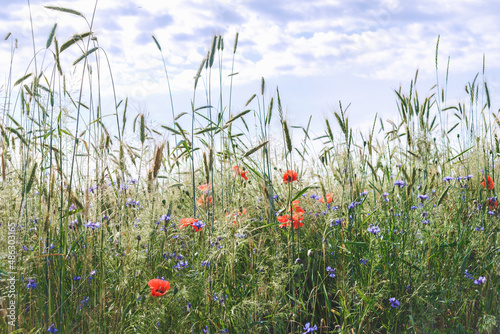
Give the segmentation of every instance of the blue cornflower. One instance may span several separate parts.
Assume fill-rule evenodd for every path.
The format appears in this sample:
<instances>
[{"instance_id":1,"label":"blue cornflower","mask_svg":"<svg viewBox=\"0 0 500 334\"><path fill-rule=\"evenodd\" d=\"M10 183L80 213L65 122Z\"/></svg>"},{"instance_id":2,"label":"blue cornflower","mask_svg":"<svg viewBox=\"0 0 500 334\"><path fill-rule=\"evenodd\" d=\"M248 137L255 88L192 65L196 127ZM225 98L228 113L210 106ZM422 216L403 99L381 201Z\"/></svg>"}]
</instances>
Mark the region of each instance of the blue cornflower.
<instances>
[{"instance_id":1,"label":"blue cornflower","mask_svg":"<svg viewBox=\"0 0 500 334\"><path fill-rule=\"evenodd\" d=\"M402 180L398 180L394 182L393 185L395 186L399 186L401 188L407 185L408 184L404 181Z\"/></svg>"},{"instance_id":2,"label":"blue cornflower","mask_svg":"<svg viewBox=\"0 0 500 334\"><path fill-rule=\"evenodd\" d=\"M138 180L136 179L131 179L129 182L129 184L137 184L138 182Z\"/></svg>"},{"instance_id":3,"label":"blue cornflower","mask_svg":"<svg viewBox=\"0 0 500 334\"><path fill-rule=\"evenodd\" d=\"M477 280L474 280L474 284L479 285L481 285L485 283L486 281L486 277L484 277L480 276Z\"/></svg>"},{"instance_id":4,"label":"blue cornflower","mask_svg":"<svg viewBox=\"0 0 500 334\"><path fill-rule=\"evenodd\" d=\"M241 239L245 238L245 235L240 233L236 233L234 236L238 238L243 238Z\"/></svg>"},{"instance_id":5,"label":"blue cornflower","mask_svg":"<svg viewBox=\"0 0 500 334\"><path fill-rule=\"evenodd\" d=\"M91 193L98 188L96 187L98 186L91 186L88 190L89 193Z\"/></svg>"},{"instance_id":6,"label":"blue cornflower","mask_svg":"<svg viewBox=\"0 0 500 334\"><path fill-rule=\"evenodd\" d=\"M317 200L321 199L321 196L314 194L309 197L315 200Z\"/></svg>"},{"instance_id":7,"label":"blue cornflower","mask_svg":"<svg viewBox=\"0 0 500 334\"><path fill-rule=\"evenodd\" d=\"M74 278L73 276L73 281L77 281L81 280L81 277L79 276L75 276Z\"/></svg>"},{"instance_id":8,"label":"blue cornflower","mask_svg":"<svg viewBox=\"0 0 500 334\"><path fill-rule=\"evenodd\" d=\"M200 221L195 221L197 222L193 222L192 225L195 229L197 231L198 231L203 228L203 227L207 225L204 222Z\"/></svg>"},{"instance_id":9,"label":"blue cornflower","mask_svg":"<svg viewBox=\"0 0 500 334\"><path fill-rule=\"evenodd\" d=\"M56 333L58 331L55 327L55 326L54 322L48 329L47 332L52 333Z\"/></svg>"},{"instance_id":10,"label":"blue cornflower","mask_svg":"<svg viewBox=\"0 0 500 334\"><path fill-rule=\"evenodd\" d=\"M389 301L391 305L391 307L395 308L399 308L400 304L400 302L396 299L393 297L388 299L390 300Z\"/></svg>"},{"instance_id":11,"label":"blue cornflower","mask_svg":"<svg viewBox=\"0 0 500 334\"><path fill-rule=\"evenodd\" d=\"M369 260L364 258L362 258L361 257L360 262L362 265L366 265L367 264Z\"/></svg>"},{"instance_id":12,"label":"blue cornflower","mask_svg":"<svg viewBox=\"0 0 500 334\"><path fill-rule=\"evenodd\" d=\"M344 220L343 218L338 218L340 219L332 220L330 221L330 225L331 227L336 226L337 226L345 221Z\"/></svg>"},{"instance_id":13,"label":"blue cornflower","mask_svg":"<svg viewBox=\"0 0 500 334\"><path fill-rule=\"evenodd\" d=\"M36 288L36 287L38 283L35 283L34 279L29 279L29 283L25 286L29 289L31 288L32 289Z\"/></svg>"},{"instance_id":14,"label":"blue cornflower","mask_svg":"<svg viewBox=\"0 0 500 334\"><path fill-rule=\"evenodd\" d=\"M75 211L76 210L76 206L73 204L71 204L68 210L69 210L69 212Z\"/></svg>"},{"instance_id":15,"label":"blue cornflower","mask_svg":"<svg viewBox=\"0 0 500 334\"><path fill-rule=\"evenodd\" d=\"M209 268L210 262L206 260L204 261L203 262L202 260L201 265L206 267Z\"/></svg>"},{"instance_id":16,"label":"blue cornflower","mask_svg":"<svg viewBox=\"0 0 500 334\"><path fill-rule=\"evenodd\" d=\"M483 231L484 229L484 228L480 226L481 227L476 227L476 229L474 230L479 231Z\"/></svg>"},{"instance_id":17,"label":"blue cornflower","mask_svg":"<svg viewBox=\"0 0 500 334\"><path fill-rule=\"evenodd\" d=\"M417 197L422 200L428 200L429 198L429 196L427 195L421 195L420 193Z\"/></svg>"},{"instance_id":18,"label":"blue cornflower","mask_svg":"<svg viewBox=\"0 0 500 334\"><path fill-rule=\"evenodd\" d=\"M466 269L465 272L465 277L470 280L474 279L473 278L473 275L468 272L468 269Z\"/></svg>"},{"instance_id":19,"label":"blue cornflower","mask_svg":"<svg viewBox=\"0 0 500 334\"><path fill-rule=\"evenodd\" d=\"M329 276L333 278L335 277L335 269L330 267L331 266L327 266L326 271L329 272Z\"/></svg>"},{"instance_id":20,"label":"blue cornflower","mask_svg":"<svg viewBox=\"0 0 500 334\"><path fill-rule=\"evenodd\" d=\"M425 220L424 221L423 219L422 224L427 225L429 224L429 220L427 219Z\"/></svg>"},{"instance_id":21,"label":"blue cornflower","mask_svg":"<svg viewBox=\"0 0 500 334\"><path fill-rule=\"evenodd\" d=\"M171 219L170 215L166 214L161 216L160 216L159 220L162 221L163 221L167 222L171 220Z\"/></svg>"},{"instance_id":22,"label":"blue cornflower","mask_svg":"<svg viewBox=\"0 0 500 334\"><path fill-rule=\"evenodd\" d=\"M367 229L368 231L369 232L375 235L380 232L380 228L376 225L370 224L369 228Z\"/></svg>"},{"instance_id":23,"label":"blue cornflower","mask_svg":"<svg viewBox=\"0 0 500 334\"><path fill-rule=\"evenodd\" d=\"M444 177L444 182L449 182L453 180L454 178L449 176L445 176L447 177Z\"/></svg>"},{"instance_id":24,"label":"blue cornflower","mask_svg":"<svg viewBox=\"0 0 500 334\"><path fill-rule=\"evenodd\" d=\"M87 224L83 224L83 226L88 228L92 228L93 231L95 228L99 228L101 227L101 223L99 222L93 223L95 222L88 221L88 223Z\"/></svg>"},{"instance_id":25,"label":"blue cornflower","mask_svg":"<svg viewBox=\"0 0 500 334\"><path fill-rule=\"evenodd\" d=\"M311 327L309 322L307 323L306 323L303 329L306 331L302 333L304 334L309 333L315 332L313 331L317 331L317 325L314 325L314 327Z\"/></svg>"},{"instance_id":26,"label":"blue cornflower","mask_svg":"<svg viewBox=\"0 0 500 334\"><path fill-rule=\"evenodd\" d=\"M173 266L173 268L179 270L183 268L188 267L188 261L186 260L182 261L181 261L177 263L177 264Z\"/></svg>"}]
</instances>

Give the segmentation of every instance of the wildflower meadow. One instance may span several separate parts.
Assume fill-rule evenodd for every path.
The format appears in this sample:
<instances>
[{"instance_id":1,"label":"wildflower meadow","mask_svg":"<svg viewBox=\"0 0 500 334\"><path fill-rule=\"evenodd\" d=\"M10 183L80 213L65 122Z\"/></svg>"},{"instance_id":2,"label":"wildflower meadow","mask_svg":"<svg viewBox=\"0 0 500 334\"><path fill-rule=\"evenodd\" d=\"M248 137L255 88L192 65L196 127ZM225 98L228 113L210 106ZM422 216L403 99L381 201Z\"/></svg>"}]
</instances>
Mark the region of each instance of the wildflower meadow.
<instances>
[{"instance_id":1,"label":"wildflower meadow","mask_svg":"<svg viewBox=\"0 0 500 334\"><path fill-rule=\"evenodd\" d=\"M88 30L61 41L55 24L44 45L34 52L33 59L44 59L27 64L24 77L10 78L8 64L1 64L8 81L1 87L0 154L0 272L1 306L0 331L12 333L500 333L500 214L496 192L499 186L500 127L499 112L491 109L491 99L499 98L497 92L490 92L485 77L486 65L465 87L467 103L449 104L444 81L417 90L418 72L393 94L396 101L393 120L376 116L368 133L350 127L348 106L340 102L325 121L321 135L314 135L309 126L299 126L288 120L278 87L267 87L265 77L243 105L232 105L233 80L240 80L234 67L239 35L229 40L216 34L198 69L193 69L193 97L185 111L170 108L164 121L154 124L148 115L130 107L128 97L114 95L114 109L102 108L102 90L112 90L112 71L89 18L74 9L46 6L88 24ZM159 59L163 59L162 45L153 37ZM15 49L17 42L10 34L4 38ZM69 59L69 50L78 51L79 57ZM449 71L436 61L436 71ZM78 80L69 85L68 73ZM167 80L169 65L164 61Z\"/></svg>"}]
</instances>

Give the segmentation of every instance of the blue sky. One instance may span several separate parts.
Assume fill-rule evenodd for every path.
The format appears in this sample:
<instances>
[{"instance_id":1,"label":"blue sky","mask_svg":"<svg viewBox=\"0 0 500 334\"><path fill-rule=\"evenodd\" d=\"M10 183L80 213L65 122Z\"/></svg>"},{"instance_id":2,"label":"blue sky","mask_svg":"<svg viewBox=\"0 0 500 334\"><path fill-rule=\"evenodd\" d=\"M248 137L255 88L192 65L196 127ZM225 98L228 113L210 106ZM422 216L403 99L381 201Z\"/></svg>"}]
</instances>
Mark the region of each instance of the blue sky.
<instances>
[{"instance_id":1,"label":"blue sky","mask_svg":"<svg viewBox=\"0 0 500 334\"><path fill-rule=\"evenodd\" d=\"M410 81L419 69L418 89L420 97L427 96L436 82L435 53L436 40L440 34L439 73L440 84L444 83L447 60L450 56L448 105L466 101L465 85L482 69L483 53L486 57L486 76L494 110L498 110L498 93L500 89L500 46L498 42L500 2L484 0L423 0L413 1L391 0L315 0L309 1L287 0L172 0L166 1L102 0L98 2L93 31L101 46L108 53L119 100L129 96L132 112L146 112L151 122L168 125L172 120L168 91L160 55L150 35L155 35L162 46L173 92L175 114L189 110L193 92L193 78L211 43L213 34L224 35L225 47L223 58L224 100L227 105L232 51L235 33L240 33L233 82L233 113L244 110L244 103L252 94L260 92L260 78L265 77L267 101L274 96L278 85L289 124L305 126L310 115L314 115L313 130L319 134L323 131L324 117L333 118L332 110L338 111L338 100L345 106L350 103L349 114L351 126L366 133L377 113L384 119L397 119L396 97L394 92L401 84L407 92ZM71 8L82 12L90 20L95 2L89 0L55 1L31 0L36 49L42 50L54 23L58 23L57 37L61 44L74 34L86 31L84 21L74 16L45 9L47 5ZM27 1L1 0L0 21L3 37L10 31L18 41L13 67L14 81L24 74L33 54ZM11 45L9 40L0 43L1 85L5 84L9 68ZM65 72L70 80L72 76L70 65L79 55L76 48L64 54ZM103 90L108 99L112 95L109 85ZM215 89L218 80L214 74Z\"/></svg>"}]
</instances>

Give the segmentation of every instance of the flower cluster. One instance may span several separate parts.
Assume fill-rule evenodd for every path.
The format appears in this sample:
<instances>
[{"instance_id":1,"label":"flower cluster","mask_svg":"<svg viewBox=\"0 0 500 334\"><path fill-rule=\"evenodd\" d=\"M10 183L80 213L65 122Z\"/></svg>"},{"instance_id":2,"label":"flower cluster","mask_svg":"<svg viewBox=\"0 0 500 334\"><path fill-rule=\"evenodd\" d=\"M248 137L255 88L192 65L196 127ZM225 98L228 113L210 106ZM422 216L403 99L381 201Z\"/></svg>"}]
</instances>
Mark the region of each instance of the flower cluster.
<instances>
[{"instance_id":1,"label":"flower cluster","mask_svg":"<svg viewBox=\"0 0 500 334\"><path fill-rule=\"evenodd\" d=\"M376 225L370 224L368 229L367 230L368 232L373 234L375 235L381 231L379 227Z\"/></svg>"},{"instance_id":2,"label":"flower cluster","mask_svg":"<svg viewBox=\"0 0 500 334\"><path fill-rule=\"evenodd\" d=\"M292 228L297 229L303 225L302 220L303 222L303 215L305 212L302 208L298 206L299 202L298 200L292 202L293 207L289 208L288 212L292 211L294 213L291 215L287 214L287 215L278 216L277 219L281 224L279 226L283 228L284 227L294 226Z\"/></svg>"},{"instance_id":3,"label":"flower cluster","mask_svg":"<svg viewBox=\"0 0 500 334\"><path fill-rule=\"evenodd\" d=\"M191 226L193 227L195 231L199 232L206 224L200 221L198 220L200 219L188 218L184 218L180 220L179 230L180 229L187 226Z\"/></svg>"}]
</instances>

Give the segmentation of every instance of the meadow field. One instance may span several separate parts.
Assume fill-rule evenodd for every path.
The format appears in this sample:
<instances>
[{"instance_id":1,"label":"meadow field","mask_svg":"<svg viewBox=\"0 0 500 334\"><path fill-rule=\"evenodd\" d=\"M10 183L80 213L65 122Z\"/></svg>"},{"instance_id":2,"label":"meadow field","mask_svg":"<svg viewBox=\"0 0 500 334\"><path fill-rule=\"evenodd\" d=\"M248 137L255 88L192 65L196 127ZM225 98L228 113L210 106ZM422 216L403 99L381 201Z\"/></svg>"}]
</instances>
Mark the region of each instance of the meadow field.
<instances>
[{"instance_id":1,"label":"meadow field","mask_svg":"<svg viewBox=\"0 0 500 334\"><path fill-rule=\"evenodd\" d=\"M267 87L264 77L244 105L232 105L233 66L238 44L238 35L229 43L217 34L198 69L193 69L193 97L190 112L171 109L170 120L157 127L146 114L130 108L127 96L114 96L114 110L102 110L100 81L111 77L110 65L90 25L88 31L59 42L56 25L38 54L44 53L44 62L26 64L26 74L3 83L0 131L0 244L1 332L26 333L500 333L500 215L497 200L500 120L490 101L499 97L490 94L483 70L464 87L468 101L454 105L447 102L446 81L423 89L430 94L417 94L418 73L394 93L396 117L390 121L376 116L367 134L350 127L348 107L340 103L325 121L323 133L316 137L309 128L287 122L278 87ZM59 59L75 48L81 55L65 68ZM79 11L57 7L46 7L81 20L87 20ZM67 88L67 73L78 73L77 90ZM7 35L4 39L16 46L15 36ZM163 48L153 36L161 59ZM223 61L228 62L232 71L223 71ZM9 73L8 64L2 64L2 72ZM224 79L228 86L214 85Z\"/></svg>"}]
</instances>

